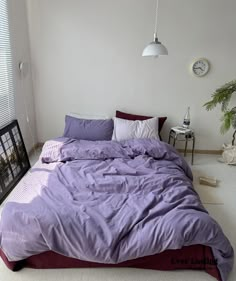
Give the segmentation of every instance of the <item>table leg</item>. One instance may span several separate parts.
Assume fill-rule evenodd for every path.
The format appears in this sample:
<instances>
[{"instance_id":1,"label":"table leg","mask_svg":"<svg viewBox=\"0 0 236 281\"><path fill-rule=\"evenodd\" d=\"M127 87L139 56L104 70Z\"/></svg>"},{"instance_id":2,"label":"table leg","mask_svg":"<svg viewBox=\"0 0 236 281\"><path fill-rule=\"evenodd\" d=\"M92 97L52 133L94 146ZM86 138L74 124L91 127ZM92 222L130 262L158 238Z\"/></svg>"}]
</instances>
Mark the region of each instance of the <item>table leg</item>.
<instances>
[{"instance_id":1,"label":"table leg","mask_svg":"<svg viewBox=\"0 0 236 281\"><path fill-rule=\"evenodd\" d=\"M192 151L192 166L194 161L194 157L195 143L195 136L193 136L193 140Z\"/></svg>"},{"instance_id":2,"label":"table leg","mask_svg":"<svg viewBox=\"0 0 236 281\"><path fill-rule=\"evenodd\" d=\"M185 137L185 145L184 156L186 156L187 147L188 141L187 137Z\"/></svg>"},{"instance_id":3,"label":"table leg","mask_svg":"<svg viewBox=\"0 0 236 281\"><path fill-rule=\"evenodd\" d=\"M175 134L174 138L173 147L175 147L177 136L177 134Z\"/></svg>"}]
</instances>

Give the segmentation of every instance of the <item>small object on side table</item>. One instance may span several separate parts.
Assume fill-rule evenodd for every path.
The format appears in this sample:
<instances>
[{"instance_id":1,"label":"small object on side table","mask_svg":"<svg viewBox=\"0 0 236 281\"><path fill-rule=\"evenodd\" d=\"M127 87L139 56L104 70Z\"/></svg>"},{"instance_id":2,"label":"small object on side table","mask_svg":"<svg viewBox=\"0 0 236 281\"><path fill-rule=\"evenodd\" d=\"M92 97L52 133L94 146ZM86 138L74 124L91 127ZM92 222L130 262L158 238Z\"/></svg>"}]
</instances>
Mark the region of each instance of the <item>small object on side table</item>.
<instances>
[{"instance_id":1,"label":"small object on side table","mask_svg":"<svg viewBox=\"0 0 236 281\"><path fill-rule=\"evenodd\" d=\"M190 123L190 107L188 107L186 114L185 114L182 127L185 129L189 129Z\"/></svg>"},{"instance_id":2,"label":"small object on side table","mask_svg":"<svg viewBox=\"0 0 236 281\"><path fill-rule=\"evenodd\" d=\"M188 141L192 141L192 148L191 152L192 156L191 163L193 166L194 158L195 140L195 135L193 130L189 128L185 128L180 126L175 127L171 128L169 135L169 138L168 143L170 144L172 137L173 139L173 145L175 148L176 142L177 141L185 141L184 157L185 156L186 156Z\"/></svg>"}]
</instances>

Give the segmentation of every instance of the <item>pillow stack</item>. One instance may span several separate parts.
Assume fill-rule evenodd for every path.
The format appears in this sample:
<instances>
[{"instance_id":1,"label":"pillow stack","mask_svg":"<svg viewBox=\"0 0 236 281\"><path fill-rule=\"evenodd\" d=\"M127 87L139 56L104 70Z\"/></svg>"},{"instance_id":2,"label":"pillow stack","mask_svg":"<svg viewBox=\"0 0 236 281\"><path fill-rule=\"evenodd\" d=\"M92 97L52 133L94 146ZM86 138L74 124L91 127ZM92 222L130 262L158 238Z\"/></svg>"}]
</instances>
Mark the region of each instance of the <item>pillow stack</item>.
<instances>
[{"instance_id":1,"label":"pillow stack","mask_svg":"<svg viewBox=\"0 0 236 281\"><path fill-rule=\"evenodd\" d=\"M116 117L123 119L136 121L137 120L141 120L139 121L150 119L154 117L148 116L132 114L123 112L117 110L116 113ZM164 124L167 119L167 117L158 117L158 125L159 135L160 133L162 128Z\"/></svg>"},{"instance_id":2,"label":"pillow stack","mask_svg":"<svg viewBox=\"0 0 236 281\"><path fill-rule=\"evenodd\" d=\"M167 117L153 117L147 116L137 115L126 113L120 111L116 111L116 117L112 119L87 119L66 115L65 120L65 127L63 136L66 137L80 140L99 141L107 141L112 140L119 141L131 139L149 138L160 139L160 132Z\"/></svg>"},{"instance_id":3,"label":"pillow stack","mask_svg":"<svg viewBox=\"0 0 236 281\"><path fill-rule=\"evenodd\" d=\"M131 139L150 138L159 139L158 126L158 117L156 117L149 119L141 121L135 120L137 121L133 121L117 118L116 117L112 120L114 120L114 128L112 140L120 141L125 140Z\"/></svg>"}]
</instances>

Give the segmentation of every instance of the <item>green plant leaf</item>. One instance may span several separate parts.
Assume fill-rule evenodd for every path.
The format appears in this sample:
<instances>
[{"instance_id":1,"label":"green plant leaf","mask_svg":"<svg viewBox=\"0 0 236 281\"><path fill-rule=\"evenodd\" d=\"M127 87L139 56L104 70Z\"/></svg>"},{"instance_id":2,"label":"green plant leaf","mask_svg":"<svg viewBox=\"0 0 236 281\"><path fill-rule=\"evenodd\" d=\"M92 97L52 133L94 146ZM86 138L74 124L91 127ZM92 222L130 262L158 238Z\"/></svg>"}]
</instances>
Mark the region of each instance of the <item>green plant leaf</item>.
<instances>
[{"instance_id":1,"label":"green plant leaf","mask_svg":"<svg viewBox=\"0 0 236 281\"><path fill-rule=\"evenodd\" d=\"M221 87L217 89L216 90L212 95L212 99L204 104L203 106L205 107L207 111L214 109L217 105L221 105L221 110L224 114L221 119L222 122L220 130L222 134L226 133L230 128L232 125L235 129L236 127L236 107L233 107L230 111L229 106L229 104L233 93L236 93L236 80L234 80L227 83Z\"/></svg>"},{"instance_id":2,"label":"green plant leaf","mask_svg":"<svg viewBox=\"0 0 236 281\"><path fill-rule=\"evenodd\" d=\"M202 106L205 106L207 111L209 111L213 109L215 106L216 108L216 104L212 101L210 101L206 103Z\"/></svg>"},{"instance_id":3,"label":"green plant leaf","mask_svg":"<svg viewBox=\"0 0 236 281\"><path fill-rule=\"evenodd\" d=\"M233 121L234 115L235 115L232 111L229 111L225 112L221 119L222 123L220 130L222 134L225 134L230 128Z\"/></svg>"}]
</instances>

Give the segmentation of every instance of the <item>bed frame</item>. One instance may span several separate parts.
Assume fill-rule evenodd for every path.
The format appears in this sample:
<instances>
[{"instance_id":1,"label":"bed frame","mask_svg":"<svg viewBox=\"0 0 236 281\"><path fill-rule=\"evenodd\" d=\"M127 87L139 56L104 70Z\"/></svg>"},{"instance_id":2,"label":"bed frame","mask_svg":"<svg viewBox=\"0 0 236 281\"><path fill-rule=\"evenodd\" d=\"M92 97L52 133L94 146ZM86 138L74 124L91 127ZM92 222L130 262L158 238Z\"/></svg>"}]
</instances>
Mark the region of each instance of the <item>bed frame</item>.
<instances>
[{"instance_id":1,"label":"bed frame","mask_svg":"<svg viewBox=\"0 0 236 281\"><path fill-rule=\"evenodd\" d=\"M8 124L0 129L0 205L8 195L25 174L30 168L30 163L20 129L19 125L17 120L14 120Z\"/></svg>"},{"instance_id":2,"label":"bed frame","mask_svg":"<svg viewBox=\"0 0 236 281\"><path fill-rule=\"evenodd\" d=\"M25 267L37 269L68 268L120 268L124 267L145 269L162 270L168 271L171 270L184 270L188 269L193 270L200 270L204 271L215 278L219 281L223 281L222 280L210 247L202 245L194 245L175 250L167 250L158 254L127 261L117 264L106 264L90 262L72 258L66 257L51 251L46 252L27 258L27 259L15 262L10 262L7 258L2 250L0 248L0 255L8 268L13 271L18 271Z\"/></svg>"}]
</instances>

